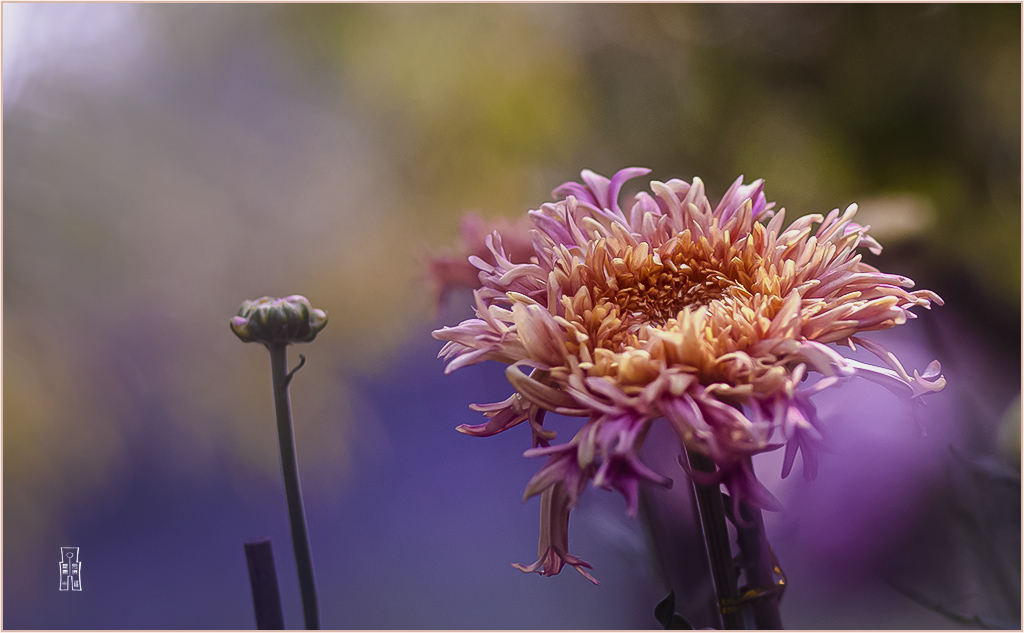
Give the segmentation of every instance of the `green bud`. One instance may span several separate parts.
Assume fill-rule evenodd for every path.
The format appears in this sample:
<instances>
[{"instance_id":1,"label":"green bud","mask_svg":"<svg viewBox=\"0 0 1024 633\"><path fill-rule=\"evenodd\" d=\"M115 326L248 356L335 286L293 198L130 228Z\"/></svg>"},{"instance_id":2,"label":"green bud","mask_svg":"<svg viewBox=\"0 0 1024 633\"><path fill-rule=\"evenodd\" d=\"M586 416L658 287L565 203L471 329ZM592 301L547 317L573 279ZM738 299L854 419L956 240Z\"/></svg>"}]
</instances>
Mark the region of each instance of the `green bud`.
<instances>
[{"instance_id":1,"label":"green bud","mask_svg":"<svg viewBox=\"0 0 1024 633\"><path fill-rule=\"evenodd\" d=\"M318 333L327 325L327 314L322 310L312 308L309 300L299 294L282 298L266 296L256 300L243 302L236 316L231 319L230 326L233 332L244 342L259 342L267 345L276 344L307 343L313 341Z\"/></svg>"}]
</instances>

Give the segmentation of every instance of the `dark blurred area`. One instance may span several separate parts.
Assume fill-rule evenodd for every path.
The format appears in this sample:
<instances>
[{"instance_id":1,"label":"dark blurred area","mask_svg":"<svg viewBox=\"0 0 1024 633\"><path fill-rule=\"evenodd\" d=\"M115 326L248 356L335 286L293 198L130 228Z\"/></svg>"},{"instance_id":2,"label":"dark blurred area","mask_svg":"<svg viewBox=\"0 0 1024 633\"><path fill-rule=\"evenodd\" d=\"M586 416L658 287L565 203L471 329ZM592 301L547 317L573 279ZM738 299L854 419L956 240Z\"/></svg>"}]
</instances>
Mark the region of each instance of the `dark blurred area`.
<instances>
[{"instance_id":1,"label":"dark blurred area","mask_svg":"<svg viewBox=\"0 0 1024 633\"><path fill-rule=\"evenodd\" d=\"M3 571L4 629L243 629L255 626L242 541L272 537L288 627L301 622L272 414L267 354L233 337L227 323L244 298L301 293L331 317L316 343L296 349L309 359L292 384L298 453L325 629L656 629L653 606L675 587L678 606L698 623L703 603L686 484L670 440L650 443L649 459L677 481L671 492L648 490L644 520L626 517L620 497L589 491L571 521L572 551L595 565L599 588L569 570L552 580L518 573L508 563L531 563L536 550L537 500L518 501L538 462L520 457L531 441L525 428L485 440L458 435L454 426L481 421L467 404L503 400L509 391L500 366L479 366L444 378L429 331L469 316L469 294L455 294L437 309L427 275L427 257L456 243L461 214L514 218L548 200L552 189L587 168L609 175L623 166L650 166L656 179L701 177L714 199L739 175L766 179L766 194L795 217L856 203L885 251L868 262L939 292L947 304L896 330L873 335L914 369L939 358L950 386L927 404L923 438L898 400L874 385L851 383L816 400L832 432L817 481L777 480L781 455L765 454L757 471L788 508L767 520L769 536L788 579L782 619L791 629L1020 628L1021 4L5 4L3 10ZM59 592L57 564L62 546L80 547L83 591ZM569 420L555 424L563 439L574 432Z\"/></svg>"}]
</instances>

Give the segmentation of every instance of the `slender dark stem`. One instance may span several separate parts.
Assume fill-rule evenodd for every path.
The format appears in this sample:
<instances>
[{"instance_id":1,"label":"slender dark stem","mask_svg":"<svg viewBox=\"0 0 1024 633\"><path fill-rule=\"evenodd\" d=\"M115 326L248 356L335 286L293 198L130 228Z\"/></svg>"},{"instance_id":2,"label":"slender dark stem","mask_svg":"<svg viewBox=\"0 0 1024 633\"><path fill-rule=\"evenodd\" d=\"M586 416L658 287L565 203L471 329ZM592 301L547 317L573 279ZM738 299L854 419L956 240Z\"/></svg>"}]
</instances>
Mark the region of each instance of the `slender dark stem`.
<instances>
[{"instance_id":1,"label":"slender dark stem","mask_svg":"<svg viewBox=\"0 0 1024 633\"><path fill-rule=\"evenodd\" d=\"M256 629L261 630L281 630L285 628L274 559L270 539L262 539L243 543L251 582L256 624Z\"/></svg>"},{"instance_id":2,"label":"slender dark stem","mask_svg":"<svg viewBox=\"0 0 1024 633\"><path fill-rule=\"evenodd\" d=\"M286 344L268 344L271 362L276 416L282 467L292 538L305 619L306 630L320 629L317 593L300 486L291 416L290 400L287 387L291 376L287 369L287 357Z\"/></svg>"},{"instance_id":3,"label":"slender dark stem","mask_svg":"<svg viewBox=\"0 0 1024 633\"><path fill-rule=\"evenodd\" d=\"M779 630L783 628L779 607L780 593L774 591L782 588L778 583L781 578L781 570L776 571L777 564L773 557L765 532L762 513L760 509L741 501L740 506L741 521L736 521L737 539L745 571L746 582L750 590L772 590L753 602L753 614L756 628L760 630Z\"/></svg>"},{"instance_id":4,"label":"slender dark stem","mask_svg":"<svg viewBox=\"0 0 1024 633\"><path fill-rule=\"evenodd\" d=\"M723 628L727 630L745 630L743 614L737 610L722 606L734 604L739 595L736 570L733 561L722 495L719 484L704 485L694 481L693 483L718 602L717 610L721 615ZM709 473L715 472L715 465L711 459L695 451L685 450L691 470Z\"/></svg>"}]
</instances>

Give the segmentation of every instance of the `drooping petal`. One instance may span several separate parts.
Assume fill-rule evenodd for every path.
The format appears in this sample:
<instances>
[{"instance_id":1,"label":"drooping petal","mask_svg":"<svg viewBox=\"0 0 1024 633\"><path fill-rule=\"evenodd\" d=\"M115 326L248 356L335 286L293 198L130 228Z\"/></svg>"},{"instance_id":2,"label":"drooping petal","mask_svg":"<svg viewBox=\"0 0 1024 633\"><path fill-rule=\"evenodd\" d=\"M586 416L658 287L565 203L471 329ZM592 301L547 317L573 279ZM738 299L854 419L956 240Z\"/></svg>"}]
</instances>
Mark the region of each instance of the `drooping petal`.
<instances>
[{"instance_id":1,"label":"drooping petal","mask_svg":"<svg viewBox=\"0 0 1024 633\"><path fill-rule=\"evenodd\" d=\"M538 560L529 566L513 563L513 567L527 573L535 572L545 576L557 575L565 564L573 567L582 575L596 585L601 584L586 569L592 569L592 565L568 553L568 525L571 503L563 485L559 484L545 490L541 500L540 535L538 549Z\"/></svg>"}]
</instances>

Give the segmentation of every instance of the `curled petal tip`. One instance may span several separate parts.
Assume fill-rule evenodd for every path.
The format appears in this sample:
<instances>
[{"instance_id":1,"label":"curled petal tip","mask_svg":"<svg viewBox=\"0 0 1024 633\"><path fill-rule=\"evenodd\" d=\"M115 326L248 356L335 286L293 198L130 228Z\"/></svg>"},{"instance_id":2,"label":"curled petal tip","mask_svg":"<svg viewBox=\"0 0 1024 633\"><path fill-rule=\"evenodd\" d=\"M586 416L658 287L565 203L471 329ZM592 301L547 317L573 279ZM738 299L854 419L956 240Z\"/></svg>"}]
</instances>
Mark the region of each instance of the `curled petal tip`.
<instances>
[{"instance_id":1,"label":"curled petal tip","mask_svg":"<svg viewBox=\"0 0 1024 633\"><path fill-rule=\"evenodd\" d=\"M540 561L538 561L529 566L525 566L521 564L517 563L511 563L512 567L524 573L532 573L536 571L540 564Z\"/></svg>"},{"instance_id":2,"label":"curled petal tip","mask_svg":"<svg viewBox=\"0 0 1024 633\"><path fill-rule=\"evenodd\" d=\"M511 563L512 567L524 573L537 573L543 576L550 577L559 574L566 563L571 566L592 583L599 586L600 582L586 570L592 569L592 565L573 555L561 553L550 547L539 560L528 566L516 563Z\"/></svg>"}]
</instances>

